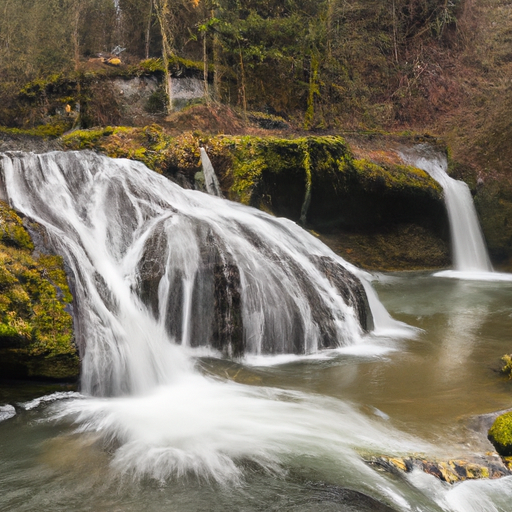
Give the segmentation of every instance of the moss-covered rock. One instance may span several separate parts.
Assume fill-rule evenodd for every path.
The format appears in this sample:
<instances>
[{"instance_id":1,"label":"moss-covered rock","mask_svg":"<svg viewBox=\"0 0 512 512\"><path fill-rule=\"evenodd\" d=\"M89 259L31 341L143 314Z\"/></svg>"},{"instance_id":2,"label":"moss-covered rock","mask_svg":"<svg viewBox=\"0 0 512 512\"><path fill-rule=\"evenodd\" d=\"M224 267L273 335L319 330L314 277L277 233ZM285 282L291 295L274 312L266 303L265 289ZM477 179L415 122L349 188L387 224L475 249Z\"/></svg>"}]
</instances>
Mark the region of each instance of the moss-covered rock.
<instances>
[{"instance_id":1,"label":"moss-covered rock","mask_svg":"<svg viewBox=\"0 0 512 512\"><path fill-rule=\"evenodd\" d=\"M510 354L504 354L506 355L502 356L501 360L503 364L500 371L510 379L512 379L512 355Z\"/></svg>"},{"instance_id":2,"label":"moss-covered rock","mask_svg":"<svg viewBox=\"0 0 512 512\"><path fill-rule=\"evenodd\" d=\"M497 417L488 433L488 437L490 441L494 446L497 452L501 455L507 457L512 456L512 412L508 412Z\"/></svg>"},{"instance_id":3,"label":"moss-covered rock","mask_svg":"<svg viewBox=\"0 0 512 512\"><path fill-rule=\"evenodd\" d=\"M75 150L90 149L100 152L114 158L127 158L140 161L151 169L161 173L165 170L168 164L167 147L170 143L170 138L164 135L161 127L156 124L142 128L124 127L108 127L99 129L77 130L63 136L62 142L65 147Z\"/></svg>"},{"instance_id":4,"label":"moss-covered rock","mask_svg":"<svg viewBox=\"0 0 512 512\"><path fill-rule=\"evenodd\" d=\"M33 255L34 247L20 217L4 203L0 202L0 377L16 378L37 377L64 379L77 378L79 371L79 360L73 337L73 320L66 308L72 301L61 257L52 255Z\"/></svg>"}]
</instances>

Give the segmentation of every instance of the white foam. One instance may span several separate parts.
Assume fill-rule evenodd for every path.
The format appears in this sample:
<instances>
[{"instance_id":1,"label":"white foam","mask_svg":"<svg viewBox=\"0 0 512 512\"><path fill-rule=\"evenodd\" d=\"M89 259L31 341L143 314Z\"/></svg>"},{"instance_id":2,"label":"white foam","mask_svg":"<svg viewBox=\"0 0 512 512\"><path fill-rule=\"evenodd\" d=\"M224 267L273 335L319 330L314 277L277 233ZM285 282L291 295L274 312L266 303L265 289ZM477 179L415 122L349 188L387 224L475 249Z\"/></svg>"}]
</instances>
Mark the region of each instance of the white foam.
<instances>
[{"instance_id":1,"label":"white foam","mask_svg":"<svg viewBox=\"0 0 512 512\"><path fill-rule=\"evenodd\" d=\"M445 270L433 274L434 277L440 277L447 278L464 280L483 281L487 281L492 282L497 281L508 282L512 281L512 274L508 273L491 272L487 272L471 271L471 272L452 270Z\"/></svg>"},{"instance_id":2,"label":"white foam","mask_svg":"<svg viewBox=\"0 0 512 512\"><path fill-rule=\"evenodd\" d=\"M84 396L77 392L67 391L69 392L55 392L51 394L42 396L27 402L17 404L21 407L26 410L31 410L36 408L42 405L46 405L53 402L62 400L81 398Z\"/></svg>"},{"instance_id":3,"label":"white foam","mask_svg":"<svg viewBox=\"0 0 512 512\"><path fill-rule=\"evenodd\" d=\"M243 477L244 462L251 461L267 471L279 473L296 457L309 457L351 467L356 483L364 478L367 482L379 482L382 477L366 466L354 449L375 450L391 453L432 449L433 447L395 430L378 419L370 419L339 400L293 391L237 384L233 382L209 379L196 374L184 378L181 382L155 389L150 393L135 397L78 400L55 405L53 419L74 419L78 432L92 432L100 437L112 453L112 465L118 472L138 478L148 477L161 480L193 474L200 478L226 484L239 483Z\"/></svg>"},{"instance_id":4,"label":"white foam","mask_svg":"<svg viewBox=\"0 0 512 512\"><path fill-rule=\"evenodd\" d=\"M16 411L14 407L11 404L8 404L0 406L0 422L7 420L15 416L16 415Z\"/></svg>"}]
</instances>

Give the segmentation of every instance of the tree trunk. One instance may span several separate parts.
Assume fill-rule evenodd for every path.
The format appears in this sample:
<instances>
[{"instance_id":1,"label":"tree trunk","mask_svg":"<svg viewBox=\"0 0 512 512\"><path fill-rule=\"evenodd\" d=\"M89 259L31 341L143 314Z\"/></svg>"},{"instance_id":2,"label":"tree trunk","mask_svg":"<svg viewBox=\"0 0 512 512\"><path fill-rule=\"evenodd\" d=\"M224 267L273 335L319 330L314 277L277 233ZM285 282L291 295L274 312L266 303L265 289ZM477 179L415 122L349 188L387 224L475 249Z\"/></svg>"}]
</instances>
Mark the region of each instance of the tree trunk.
<instances>
[{"instance_id":1,"label":"tree trunk","mask_svg":"<svg viewBox=\"0 0 512 512\"><path fill-rule=\"evenodd\" d=\"M150 5L148 19L146 32L145 37L145 58L149 60L150 38L151 26L152 22L153 12L153 0L149 0Z\"/></svg>"},{"instance_id":2,"label":"tree trunk","mask_svg":"<svg viewBox=\"0 0 512 512\"><path fill-rule=\"evenodd\" d=\"M170 71L169 70L169 59L173 54L171 45L172 35L168 29L167 20L166 20L168 13L168 0L154 0L154 4L157 17L159 24L162 40L162 58L164 67L165 79L165 87L167 99L167 113L170 114L173 109L172 84Z\"/></svg>"},{"instance_id":3,"label":"tree trunk","mask_svg":"<svg viewBox=\"0 0 512 512\"><path fill-rule=\"evenodd\" d=\"M203 35L203 70L204 90L204 94L206 105L209 105L209 97L208 74L208 65L207 42L207 30L204 30Z\"/></svg>"},{"instance_id":4,"label":"tree trunk","mask_svg":"<svg viewBox=\"0 0 512 512\"><path fill-rule=\"evenodd\" d=\"M220 49L219 36L216 30L214 30L213 37L213 98L215 102L220 102L221 98L220 87L221 76L220 69ZM212 10L212 17L216 17L216 12Z\"/></svg>"}]
</instances>

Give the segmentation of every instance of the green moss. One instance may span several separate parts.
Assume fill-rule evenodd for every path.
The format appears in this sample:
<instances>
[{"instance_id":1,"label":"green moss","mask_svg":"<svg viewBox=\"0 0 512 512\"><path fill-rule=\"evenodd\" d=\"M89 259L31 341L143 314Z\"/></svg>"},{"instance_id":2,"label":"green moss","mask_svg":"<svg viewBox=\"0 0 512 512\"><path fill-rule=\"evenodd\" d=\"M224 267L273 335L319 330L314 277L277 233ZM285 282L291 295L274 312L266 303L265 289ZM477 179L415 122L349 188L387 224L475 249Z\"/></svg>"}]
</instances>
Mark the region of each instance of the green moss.
<instances>
[{"instance_id":1,"label":"green moss","mask_svg":"<svg viewBox=\"0 0 512 512\"><path fill-rule=\"evenodd\" d=\"M168 155L166 151L170 142L170 138L164 136L162 128L155 124L144 128L122 127L108 127L101 129L77 130L62 137L62 142L65 147L75 150L91 149L102 153L114 158L127 158L140 161L156 172L162 173L167 166Z\"/></svg>"},{"instance_id":2,"label":"green moss","mask_svg":"<svg viewBox=\"0 0 512 512\"><path fill-rule=\"evenodd\" d=\"M353 160L352 165L355 170L362 185L369 191L377 189L389 191L407 190L412 193L416 190L425 191L429 192L434 197L439 197L442 193L442 189L440 185L423 170L410 166L397 164L391 165L379 165L367 160L362 159L360 160Z\"/></svg>"},{"instance_id":3,"label":"green moss","mask_svg":"<svg viewBox=\"0 0 512 512\"><path fill-rule=\"evenodd\" d=\"M488 433L488 437L498 453L503 456L512 456L512 412L509 412L497 417Z\"/></svg>"},{"instance_id":4,"label":"green moss","mask_svg":"<svg viewBox=\"0 0 512 512\"><path fill-rule=\"evenodd\" d=\"M26 129L14 128L0 127L0 132L13 135L25 135L34 137L49 138L57 138L72 127L72 120L58 119L57 118L48 123L39 125L35 127Z\"/></svg>"},{"instance_id":5,"label":"green moss","mask_svg":"<svg viewBox=\"0 0 512 512\"><path fill-rule=\"evenodd\" d=\"M503 365L501 369L501 372L506 375L507 375L509 379L512 379L512 355L508 354L505 354L501 359Z\"/></svg>"},{"instance_id":6,"label":"green moss","mask_svg":"<svg viewBox=\"0 0 512 512\"><path fill-rule=\"evenodd\" d=\"M46 92L48 88L52 86L56 86L66 80L62 75L58 74L51 74L53 75L38 78L24 85L20 90L19 94L24 97L34 99L38 97L42 94Z\"/></svg>"},{"instance_id":7,"label":"green moss","mask_svg":"<svg viewBox=\"0 0 512 512\"><path fill-rule=\"evenodd\" d=\"M11 209L4 203L0 201L0 242L6 245L17 247L23 249L33 250L34 247L29 235L23 226L21 218Z\"/></svg>"},{"instance_id":8,"label":"green moss","mask_svg":"<svg viewBox=\"0 0 512 512\"><path fill-rule=\"evenodd\" d=\"M164 73L165 71L162 59L151 58L142 61L135 67L133 69L135 72L135 74L147 74Z\"/></svg>"},{"instance_id":9,"label":"green moss","mask_svg":"<svg viewBox=\"0 0 512 512\"><path fill-rule=\"evenodd\" d=\"M178 57L176 54L169 59L169 67L172 71L172 69L179 69L183 70L203 73L204 65L203 61L195 61Z\"/></svg>"},{"instance_id":10,"label":"green moss","mask_svg":"<svg viewBox=\"0 0 512 512\"><path fill-rule=\"evenodd\" d=\"M76 348L74 344L72 316L65 309L72 299L63 267L62 257L49 255L32 256L33 245L18 215L5 204L0 202L0 368L3 373L7 372L10 360L14 368L20 368L21 376L33 376L58 378L62 375L77 377L79 369L79 362ZM52 368L52 361L57 362L60 369ZM67 369L63 370L63 364Z\"/></svg>"}]
</instances>

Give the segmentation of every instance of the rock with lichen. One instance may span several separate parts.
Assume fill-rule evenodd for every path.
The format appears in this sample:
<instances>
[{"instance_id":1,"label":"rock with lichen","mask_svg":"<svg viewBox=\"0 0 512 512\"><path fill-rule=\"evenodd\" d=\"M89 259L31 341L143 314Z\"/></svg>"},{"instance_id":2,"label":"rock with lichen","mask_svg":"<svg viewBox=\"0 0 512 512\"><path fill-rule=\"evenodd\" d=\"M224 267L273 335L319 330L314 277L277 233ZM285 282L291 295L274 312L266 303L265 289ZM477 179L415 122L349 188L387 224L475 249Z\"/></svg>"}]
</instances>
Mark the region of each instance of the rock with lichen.
<instances>
[{"instance_id":1,"label":"rock with lichen","mask_svg":"<svg viewBox=\"0 0 512 512\"><path fill-rule=\"evenodd\" d=\"M476 457L469 459L438 460L419 457L403 457L371 456L365 461L370 465L379 470L396 474L409 473L415 469L420 470L450 484L461 482L466 480L483 479L494 479L512 475L512 472L508 466L497 457Z\"/></svg>"}]
</instances>

